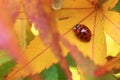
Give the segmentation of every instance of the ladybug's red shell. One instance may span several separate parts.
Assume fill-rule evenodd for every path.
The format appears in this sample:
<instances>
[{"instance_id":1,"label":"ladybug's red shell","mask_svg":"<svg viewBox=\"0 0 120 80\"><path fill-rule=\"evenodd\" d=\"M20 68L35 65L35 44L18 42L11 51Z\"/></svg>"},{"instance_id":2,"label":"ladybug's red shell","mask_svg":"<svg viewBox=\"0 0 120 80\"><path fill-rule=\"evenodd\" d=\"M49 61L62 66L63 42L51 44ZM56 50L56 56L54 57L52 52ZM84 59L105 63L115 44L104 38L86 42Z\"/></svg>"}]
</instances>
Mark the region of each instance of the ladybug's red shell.
<instances>
[{"instance_id":1,"label":"ladybug's red shell","mask_svg":"<svg viewBox=\"0 0 120 80\"><path fill-rule=\"evenodd\" d=\"M89 42L91 38L91 33L90 29L86 26L82 24L77 24L76 26L75 24L74 31L76 35L80 40L85 42Z\"/></svg>"}]
</instances>

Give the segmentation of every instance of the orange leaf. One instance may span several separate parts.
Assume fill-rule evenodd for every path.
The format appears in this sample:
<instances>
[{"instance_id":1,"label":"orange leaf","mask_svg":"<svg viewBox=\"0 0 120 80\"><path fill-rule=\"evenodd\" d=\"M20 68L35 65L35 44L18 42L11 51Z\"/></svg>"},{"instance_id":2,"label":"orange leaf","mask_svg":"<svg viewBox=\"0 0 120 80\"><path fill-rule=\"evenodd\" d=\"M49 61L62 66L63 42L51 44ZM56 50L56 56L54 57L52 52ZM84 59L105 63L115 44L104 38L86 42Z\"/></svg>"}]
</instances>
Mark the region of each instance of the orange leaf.
<instances>
[{"instance_id":1,"label":"orange leaf","mask_svg":"<svg viewBox=\"0 0 120 80\"><path fill-rule=\"evenodd\" d=\"M19 11L22 0L0 0L0 5L4 6L5 10L7 10L9 14L12 18L10 18L14 21L15 21L17 16L19 13Z\"/></svg>"},{"instance_id":2,"label":"orange leaf","mask_svg":"<svg viewBox=\"0 0 120 80\"><path fill-rule=\"evenodd\" d=\"M119 65L120 57L120 53L117 53L119 54L115 57L109 57L110 60L110 58L112 59L107 62L106 63L106 64L97 69L95 72L97 76L100 76L108 72L109 71L115 70L116 68L116 70L119 69L120 69L120 63Z\"/></svg>"},{"instance_id":3,"label":"orange leaf","mask_svg":"<svg viewBox=\"0 0 120 80\"><path fill-rule=\"evenodd\" d=\"M56 63L58 63L59 59L51 52L50 47L52 46L45 47L43 44L43 43L39 37L38 35L34 40L32 40L30 44L25 51L24 56L28 59L28 63L27 61L26 65L22 65L18 63L6 77L7 80L14 80L12 79L16 80L22 77L23 78L30 75L33 75L40 72L45 69L47 69L52 65ZM67 42L67 41L61 38L63 43L65 44L65 46L71 50L70 53L76 62L79 67L81 68L84 73L88 74L93 75L94 68L95 70L96 68L96 67L94 63L90 60L89 59L84 57L78 50L76 47L68 43ZM28 72L27 73L26 68L30 66L31 67L33 71L32 72ZM63 55L65 56L67 55L67 51L65 47L64 49L64 46L62 46L64 53ZM89 65L89 67L88 69L86 65ZM77 54L74 54L74 50L75 52Z\"/></svg>"},{"instance_id":4,"label":"orange leaf","mask_svg":"<svg viewBox=\"0 0 120 80\"><path fill-rule=\"evenodd\" d=\"M29 60L26 64L27 65L22 66L19 64L16 65L6 78L8 80L15 80L17 78L18 80L18 78L27 76L31 74L33 75L42 71L43 70L48 68L53 64L58 62L58 60L55 55L51 52L50 47L51 46L45 47L43 44L43 43L39 37L38 35L34 40L32 40L30 44L25 51L25 53L24 53L26 58ZM25 68L26 67L28 66L32 66L30 67L33 69L33 73L32 71L31 73L26 71ZM66 53L68 52L63 52ZM65 53L64 55L66 55Z\"/></svg>"}]
</instances>

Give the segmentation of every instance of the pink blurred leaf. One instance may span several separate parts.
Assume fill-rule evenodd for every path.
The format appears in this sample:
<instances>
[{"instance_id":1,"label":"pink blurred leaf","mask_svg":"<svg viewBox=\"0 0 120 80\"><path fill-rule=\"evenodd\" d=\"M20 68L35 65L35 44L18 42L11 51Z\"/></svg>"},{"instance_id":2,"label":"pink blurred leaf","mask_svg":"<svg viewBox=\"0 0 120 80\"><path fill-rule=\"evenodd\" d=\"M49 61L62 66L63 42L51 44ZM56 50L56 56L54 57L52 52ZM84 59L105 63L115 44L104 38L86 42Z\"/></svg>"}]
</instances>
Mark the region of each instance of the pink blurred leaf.
<instances>
[{"instance_id":1,"label":"pink blurred leaf","mask_svg":"<svg viewBox=\"0 0 120 80\"><path fill-rule=\"evenodd\" d=\"M11 16L5 8L4 6L0 6L1 7L0 10L0 49L6 49L7 50L9 55L13 57L13 59L16 59L16 61L21 61L19 62L23 64L27 61L26 60L22 54L22 53L19 47L17 42L17 38L15 36L13 29L13 21Z\"/></svg>"},{"instance_id":2,"label":"pink blurred leaf","mask_svg":"<svg viewBox=\"0 0 120 80\"><path fill-rule=\"evenodd\" d=\"M64 58L62 54L62 50L59 43L59 36L57 32L57 29L55 28L56 26L55 15L51 7L51 3L50 1L40 0L33 0L35 1L31 0L25 0L25 9L28 16L32 23L34 23L36 28L39 30L41 39L42 39L45 44L48 45L48 44L51 45L52 43L51 49L58 58L60 60L60 64L63 70L65 71L67 78L71 80L71 73L68 66L66 59Z\"/></svg>"},{"instance_id":3,"label":"pink blurred leaf","mask_svg":"<svg viewBox=\"0 0 120 80\"><path fill-rule=\"evenodd\" d=\"M55 25L54 15L53 11L51 9L50 5L51 3L49 1L45 0L26 0L24 1L25 3L25 9L28 16L30 20L35 26L39 31L40 33L40 35L43 40L46 44L50 44L52 37L52 32L53 22Z\"/></svg>"}]
</instances>

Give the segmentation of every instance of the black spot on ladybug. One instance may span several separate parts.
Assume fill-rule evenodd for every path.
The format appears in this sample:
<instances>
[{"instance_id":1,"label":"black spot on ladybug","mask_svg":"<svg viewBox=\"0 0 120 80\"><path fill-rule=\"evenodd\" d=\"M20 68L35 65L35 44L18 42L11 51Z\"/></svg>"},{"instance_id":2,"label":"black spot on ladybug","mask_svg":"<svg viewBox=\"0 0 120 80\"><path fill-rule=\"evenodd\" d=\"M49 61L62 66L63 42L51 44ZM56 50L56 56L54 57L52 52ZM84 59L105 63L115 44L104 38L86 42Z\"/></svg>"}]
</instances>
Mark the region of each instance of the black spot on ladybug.
<instances>
[{"instance_id":1,"label":"black spot on ladybug","mask_svg":"<svg viewBox=\"0 0 120 80\"><path fill-rule=\"evenodd\" d=\"M90 29L86 26L82 24L76 24L74 27L74 31L76 35L81 41L85 42L89 42L91 39L91 33Z\"/></svg>"},{"instance_id":2,"label":"black spot on ladybug","mask_svg":"<svg viewBox=\"0 0 120 80\"><path fill-rule=\"evenodd\" d=\"M85 31L83 34L86 35Z\"/></svg>"}]
</instances>

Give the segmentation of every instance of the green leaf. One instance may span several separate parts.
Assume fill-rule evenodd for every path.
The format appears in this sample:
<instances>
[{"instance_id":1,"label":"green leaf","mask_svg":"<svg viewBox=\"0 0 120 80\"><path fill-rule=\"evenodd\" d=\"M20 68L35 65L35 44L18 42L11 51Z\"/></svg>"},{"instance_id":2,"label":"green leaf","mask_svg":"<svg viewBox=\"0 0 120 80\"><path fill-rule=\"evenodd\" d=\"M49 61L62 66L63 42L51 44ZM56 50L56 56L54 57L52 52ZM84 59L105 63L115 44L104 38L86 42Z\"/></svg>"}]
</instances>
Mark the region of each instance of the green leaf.
<instances>
[{"instance_id":1,"label":"green leaf","mask_svg":"<svg viewBox=\"0 0 120 80\"><path fill-rule=\"evenodd\" d=\"M7 56L0 58L0 64L2 64L6 62L11 60L11 58Z\"/></svg>"},{"instance_id":2,"label":"green leaf","mask_svg":"<svg viewBox=\"0 0 120 80\"><path fill-rule=\"evenodd\" d=\"M118 2L114 8L112 9L118 12L120 12L120 0L118 0Z\"/></svg>"},{"instance_id":3,"label":"green leaf","mask_svg":"<svg viewBox=\"0 0 120 80\"><path fill-rule=\"evenodd\" d=\"M80 80L80 74L78 73L78 69L76 64L70 54L69 53L66 57L68 63L70 67L71 68L69 68L72 74L72 79L75 80Z\"/></svg>"},{"instance_id":4,"label":"green leaf","mask_svg":"<svg viewBox=\"0 0 120 80\"><path fill-rule=\"evenodd\" d=\"M0 66L0 80L4 80L3 79L5 76L11 69L15 64L16 63L12 61L8 61L10 62L7 62Z\"/></svg>"},{"instance_id":5,"label":"green leaf","mask_svg":"<svg viewBox=\"0 0 120 80\"><path fill-rule=\"evenodd\" d=\"M6 62L11 60L11 57L9 56L7 56L7 54L5 50L0 50L0 65L1 65Z\"/></svg>"},{"instance_id":6,"label":"green leaf","mask_svg":"<svg viewBox=\"0 0 120 80\"><path fill-rule=\"evenodd\" d=\"M56 64L58 73L58 80L67 80L67 76L66 78L65 74L61 68L59 64Z\"/></svg>"},{"instance_id":7,"label":"green leaf","mask_svg":"<svg viewBox=\"0 0 120 80\"><path fill-rule=\"evenodd\" d=\"M22 80L31 80L27 77Z\"/></svg>"},{"instance_id":8,"label":"green leaf","mask_svg":"<svg viewBox=\"0 0 120 80\"><path fill-rule=\"evenodd\" d=\"M67 60L69 65L72 67L76 67L76 65L72 58L70 54L69 53L66 57Z\"/></svg>"},{"instance_id":9,"label":"green leaf","mask_svg":"<svg viewBox=\"0 0 120 80\"><path fill-rule=\"evenodd\" d=\"M58 80L58 74L56 65L51 66L49 69L43 71L40 76L43 78L45 79L43 80Z\"/></svg>"},{"instance_id":10,"label":"green leaf","mask_svg":"<svg viewBox=\"0 0 120 80\"><path fill-rule=\"evenodd\" d=\"M35 37L31 31L31 24L28 25L30 26L27 26L26 39L27 46L29 44L30 42L31 41L35 38L33 37Z\"/></svg>"}]
</instances>

